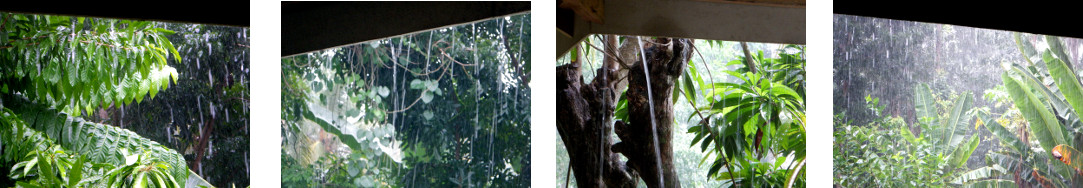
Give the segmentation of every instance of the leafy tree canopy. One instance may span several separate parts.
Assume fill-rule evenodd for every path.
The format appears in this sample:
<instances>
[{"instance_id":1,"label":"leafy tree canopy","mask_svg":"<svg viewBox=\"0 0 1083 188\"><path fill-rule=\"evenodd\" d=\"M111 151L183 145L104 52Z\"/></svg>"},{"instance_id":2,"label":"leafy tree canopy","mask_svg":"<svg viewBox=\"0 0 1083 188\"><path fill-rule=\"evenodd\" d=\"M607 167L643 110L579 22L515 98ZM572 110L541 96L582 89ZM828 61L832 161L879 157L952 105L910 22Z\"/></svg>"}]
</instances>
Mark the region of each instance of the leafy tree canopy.
<instances>
[{"instance_id":1,"label":"leafy tree canopy","mask_svg":"<svg viewBox=\"0 0 1083 188\"><path fill-rule=\"evenodd\" d=\"M504 17L354 45L282 59L283 149L283 184L287 186L312 186L323 185L346 186L437 187L470 186L518 187L529 186L529 96L530 24L529 13Z\"/></svg>"},{"instance_id":2,"label":"leafy tree canopy","mask_svg":"<svg viewBox=\"0 0 1083 188\"><path fill-rule=\"evenodd\" d=\"M93 113L92 109L122 103L141 102L148 93L152 98L162 89L168 88L171 81L176 82L179 77L176 70L167 64L169 58L181 59L173 45L165 36L173 33L154 22L43 15L29 15L2 13L0 19L0 59L0 78L5 81L0 87L5 92L22 93L36 101L41 101L62 109L70 114Z\"/></svg>"}]
</instances>

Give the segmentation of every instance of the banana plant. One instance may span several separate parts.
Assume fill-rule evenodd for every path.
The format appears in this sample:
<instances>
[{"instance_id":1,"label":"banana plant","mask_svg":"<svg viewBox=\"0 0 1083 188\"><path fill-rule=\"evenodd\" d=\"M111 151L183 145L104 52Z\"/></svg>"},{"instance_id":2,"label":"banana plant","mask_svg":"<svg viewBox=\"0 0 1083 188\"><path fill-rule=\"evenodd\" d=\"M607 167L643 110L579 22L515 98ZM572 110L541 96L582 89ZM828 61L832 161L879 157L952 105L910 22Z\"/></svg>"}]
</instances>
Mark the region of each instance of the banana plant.
<instances>
[{"instance_id":1,"label":"banana plant","mask_svg":"<svg viewBox=\"0 0 1083 188\"><path fill-rule=\"evenodd\" d=\"M930 130L932 143L940 154L948 157L949 165L946 170L956 169L965 167L966 162L977 146L979 141L979 136L971 136L967 138L967 126L973 117L973 114L966 112L972 108L972 96L969 92L965 92L956 98L951 109L947 112L948 116L941 118L939 115L939 109L935 104L934 97L928 85L924 84L920 84L914 89L915 93L915 110L917 111L919 122L923 130Z\"/></svg>"},{"instance_id":2,"label":"banana plant","mask_svg":"<svg viewBox=\"0 0 1083 188\"><path fill-rule=\"evenodd\" d=\"M1081 157L1079 151L1070 146L1066 145L1057 145L1051 153L1054 157L1056 159L1073 168L1077 174L1083 174L1083 172L1079 169L1083 169L1083 163L1080 163L1083 157Z\"/></svg>"},{"instance_id":3,"label":"banana plant","mask_svg":"<svg viewBox=\"0 0 1083 188\"><path fill-rule=\"evenodd\" d=\"M990 159L1005 167L1007 171L1014 172L1015 178L1026 180L1022 182L1016 181L1017 185L1038 185L1077 186L1083 183L1083 174L1079 173L1079 168L1077 152L1074 148L1079 146L1083 136L1083 127L1079 120L1083 106L1083 87L1072 67L1062 43L1056 36L1036 37L1015 33L1014 36L1017 46L1024 57L1025 63L1002 63L1005 72L1001 76L1014 107L1026 122L1026 136L1022 138L1004 128L1000 123L990 119L984 121L986 128L996 136L1006 148L1001 154L990 155ZM1030 39L1044 39L1049 48L1036 48ZM1030 146L1031 140L1037 140L1037 147Z\"/></svg>"},{"instance_id":4,"label":"banana plant","mask_svg":"<svg viewBox=\"0 0 1083 188\"><path fill-rule=\"evenodd\" d=\"M923 144L930 144L936 153L947 158L944 170L950 172L966 168L966 164L971 155L978 146L980 137L975 135L967 137L969 131L968 127L969 123L973 118L973 114L968 112L972 106L972 95L968 92L963 93L955 99L950 110L946 111L947 116L940 117L941 112L935 104L934 96L931 92L928 85L921 84L915 87L915 110L918 115L918 123L923 130L928 130L931 142ZM903 128L906 137L910 137L909 128ZM918 135L918 140L927 140L922 135ZM915 145L923 143L910 143ZM968 175L965 172L963 176Z\"/></svg>"}]
</instances>

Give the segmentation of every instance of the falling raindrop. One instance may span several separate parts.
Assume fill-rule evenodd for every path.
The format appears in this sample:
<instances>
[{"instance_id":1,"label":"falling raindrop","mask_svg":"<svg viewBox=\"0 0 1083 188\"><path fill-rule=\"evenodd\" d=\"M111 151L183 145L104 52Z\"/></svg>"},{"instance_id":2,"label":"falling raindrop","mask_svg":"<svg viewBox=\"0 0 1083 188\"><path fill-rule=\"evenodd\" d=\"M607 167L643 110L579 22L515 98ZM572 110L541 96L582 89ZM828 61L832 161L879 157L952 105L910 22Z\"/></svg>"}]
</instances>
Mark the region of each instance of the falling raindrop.
<instances>
[{"instance_id":1,"label":"falling raindrop","mask_svg":"<svg viewBox=\"0 0 1083 188\"><path fill-rule=\"evenodd\" d=\"M641 38L637 36L636 38L639 44L639 49L642 55L641 55L645 76L648 94L649 115L651 119L651 127L653 135L653 140L655 152L655 156L657 161L657 167L658 173L662 173L663 171L661 163L660 151L658 137L656 121L654 115L653 94L651 86L650 76L646 60L645 58L646 54L643 48L643 43ZM665 186L664 179L665 178L659 177L659 186Z\"/></svg>"}]
</instances>

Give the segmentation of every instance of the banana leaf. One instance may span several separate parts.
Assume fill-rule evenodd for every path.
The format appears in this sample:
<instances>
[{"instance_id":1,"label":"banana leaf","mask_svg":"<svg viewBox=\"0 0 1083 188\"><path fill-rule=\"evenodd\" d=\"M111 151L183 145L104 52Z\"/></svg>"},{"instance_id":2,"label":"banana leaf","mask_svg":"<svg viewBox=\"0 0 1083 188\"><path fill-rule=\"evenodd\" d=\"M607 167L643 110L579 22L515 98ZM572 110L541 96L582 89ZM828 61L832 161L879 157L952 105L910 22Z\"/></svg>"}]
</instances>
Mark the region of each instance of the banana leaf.
<instances>
[{"instance_id":1,"label":"banana leaf","mask_svg":"<svg viewBox=\"0 0 1083 188\"><path fill-rule=\"evenodd\" d=\"M1027 158L1027 156L1030 152L1029 148L1017 137L1012 133L997 122L993 120L988 118L982 117L984 123L985 121L984 127L1002 142L1006 146L1011 149L1011 151L1022 154L1022 158Z\"/></svg>"},{"instance_id":2,"label":"banana leaf","mask_svg":"<svg viewBox=\"0 0 1083 188\"><path fill-rule=\"evenodd\" d=\"M1064 97L1072 107L1077 117L1083 117L1083 114L1080 114L1083 109L1083 87L1077 79L1077 75L1070 69L1066 63L1056 59L1055 59L1048 63L1049 69L1051 77L1053 78L1057 86Z\"/></svg>"},{"instance_id":3,"label":"banana leaf","mask_svg":"<svg viewBox=\"0 0 1083 188\"><path fill-rule=\"evenodd\" d=\"M80 118L73 118L60 110L30 101L26 97L10 94L3 94L3 107L9 108L27 124L29 128L42 132L46 137L51 138L62 147L76 153L86 154L91 161L97 163L106 163L116 165L123 165L125 161L124 156L119 150L147 152L167 164L169 173L175 179L188 179L189 171L182 155L154 141L144 138L133 132L113 126L84 121ZM183 188L184 182L178 182Z\"/></svg>"},{"instance_id":4,"label":"banana leaf","mask_svg":"<svg viewBox=\"0 0 1083 188\"><path fill-rule=\"evenodd\" d=\"M977 181L971 184L968 184L963 187L970 187L991 188L1012 188L1019 187L1014 183L1016 182L1009 180L997 179L993 179L991 180L987 180Z\"/></svg>"},{"instance_id":5,"label":"banana leaf","mask_svg":"<svg viewBox=\"0 0 1083 188\"><path fill-rule=\"evenodd\" d=\"M961 96L957 98L946 122L942 122L945 133L944 140L940 143L946 143L950 146L954 147L960 143L965 139L967 127L973 116L965 111L970 108L972 104L971 96L969 92L964 92Z\"/></svg>"},{"instance_id":6,"label":"banana leaf","mask_svg":"<svg viewBox=\"0 0 1083 188\"><path fill-rule=\"evenodd\" d=\"M1070 70L1071 70L1072 67L1070 66L1072 62L1071 61L1068 55L1065 50L1066 48L1062 42L1059 38L1060 37L1046 35L1046 42L1047 42L1049 46L1051 51L1058 56L1059 59L1065 63L1069 66L1064 67Z\"/></svg>"},{"instance_id":7,"label":"banana leaf","mask_svg":"<svg viewBox=\"0 0 1083 188\"><path fill-rule=\"evenodd\" d=\"M1074 169L1077 173L1082 171L1079 170L1083 168L1083 156L1080 155L1079 151L1070 146L1066 145L1058 145L1050 152L1056 159L1060 161L1064 164Z\"/></svg>"},{"instance_id":8,"label":"banana leaf","mask_svg":"<svg viewBox=\"0 0 1083 188\"><path fill-rule=\"evenodd\" d=\"M938 110L930 90L926 84L921 84L915 87L915 108L919 121L924 124L931 125L936 123L935 121L938 116Z\"/></svg>"},{"instance_id":9,"label":"banana leaf","mask_svg":"<svg viewBox=\"0 0 1083 188\"><path fill-rule=\"evenodd\" d=\"M961 174L952 181L952 183L957 184L970 184L978 182L977 180L992 178L1008 173L1007 169L1004 168L999 165L993 164L995 165L983 167L973 170Z\"/></svg>"},{"instance_id":10,"label":"banana leaf","mask_svg":"<svg viewBox=\"0 0 1083 188\"><path fill-rule=\"evenodd\" d=\"M1020 110L1024 117L1030 124L1030 130L1033 136L1038 138L1040 146L1047 151L1051 151L1055 146L1068 143L1065 137L1066 132L1061 126L1055 117L1037 97L1018 80L1009 76L1007 72L1002 74L1003 79L1015 106Z\"/></svg>"},{"instance_id":11,"label":"banana leaf","mask_svg":"<svg viewBox=\"0 0 1083 188\"><path fill-rule=\"evenodd\" d=\"M971 155L980 143L980 136L972 136L970 140L967 144L956 147L950 156L948 161L950 165L954 165L954 168L960 168L965 167L967 161Z\"/></svg>"}]
</instances>

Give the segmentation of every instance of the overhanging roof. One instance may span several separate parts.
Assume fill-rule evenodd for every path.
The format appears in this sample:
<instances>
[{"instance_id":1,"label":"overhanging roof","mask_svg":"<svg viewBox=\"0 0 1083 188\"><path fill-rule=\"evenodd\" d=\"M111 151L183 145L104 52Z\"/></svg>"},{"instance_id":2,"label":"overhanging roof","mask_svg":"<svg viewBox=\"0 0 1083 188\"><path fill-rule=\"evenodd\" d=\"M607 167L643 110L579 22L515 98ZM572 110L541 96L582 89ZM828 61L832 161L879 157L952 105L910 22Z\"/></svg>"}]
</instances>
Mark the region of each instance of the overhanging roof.
<instances>
[{"instance_id":1,"label":"overhanging roof","mask_svg":"<svg viewBox=\"0 0 1083 188\"><path fill-rule=\"evenodd\" d=\"M249 27L250 23L250 10L249 2L245 1L223 5L206 4L198 2L182 2L170 1L166 2L142 1L125 6L127 3L114 2L108 3L93 1L42 2L26 1L20 1L18 6L8 5L0 6L0 11L7 12L35 14L48 14L78 16L124 19L206 24Z\"/></svg>"},{"instance_id":2,"label":"overhanging roof","mask_svg":"<svg viewBox=\"0 0 1083 188\"><path fill-rule=\"evenodd\" d=\"M835 14L840 14L934 23L1003 30L1050 35L1083 38L1083 32L1080 28L1077 20L1081 17L1077 6L1061 6L1061 3L1040 1L1007 3L991 2L967 2L951 3L940 1L921 0L883 4L854 0L835 0L833 9Z\"/></svg>"},{"instance_id":3,"label":"overhanging roof","mask_svg":"<svg viewBox=\"0 0 1083 188\"><path fill-rule=\"evenodd\" d=\"M518 2L282 2L282 55L286 56L315 51L328 48L345 45L404 34L516 13L530 10L530 2L522 1Z\"/></svg>"},{"instance_id":4,"label":"overhanging roof","mask_svg":"<svg viewBox=\"0 0 1083 188\"><path fill-rule=\"evenodd\" d=\"M794 44L804 44L806 32L804 1L798 1L769 1L687 0L628 0L620 1L611 0L602 2L602 23L595 23L585 20L580 16L572 16L573 12L567 9L558 8L557 56L558 58L589 34L607 34L674 37L720 40Z\"/></svg>"}]
</instances>

